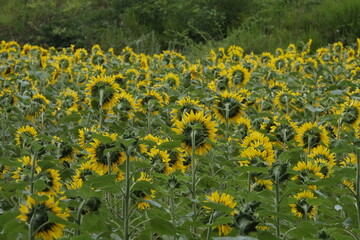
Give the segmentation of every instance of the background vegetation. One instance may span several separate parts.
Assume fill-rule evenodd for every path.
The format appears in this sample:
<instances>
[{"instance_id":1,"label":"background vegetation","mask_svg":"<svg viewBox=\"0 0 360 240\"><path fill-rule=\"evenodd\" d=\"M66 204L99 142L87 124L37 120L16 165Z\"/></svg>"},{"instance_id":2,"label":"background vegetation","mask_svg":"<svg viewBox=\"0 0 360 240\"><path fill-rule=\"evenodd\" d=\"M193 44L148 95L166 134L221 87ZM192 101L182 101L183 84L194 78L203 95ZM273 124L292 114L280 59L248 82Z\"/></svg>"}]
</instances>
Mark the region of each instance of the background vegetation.
<instances>
[{"instance_id":1,"label":"background vegetation","mask_svg":"<svg viewBox=\"0 0 360 240\"><path fill-rule=\"evenodd\" d=\"M260 53L265 51L274 52L277 47L286 47L290 42L299 45L312 37L314 49L332 42L341 41L345 44L355 42L360 35L360 1L356 0L227 0L220 1L210 0L185 0L181 1L159 0L12 0L0 0L0 4L2 9L0 17L0 40L15 40L21 44L29 43L46 47L66 47L71 44L89 49L93 44L100 44L104 49L112 47L117 51L127 46L131 46L135 51L151 54L167 49L176 50L188 55L196 55L206 52L211 48L220 46L225 48L231 45L237 45L242 47L248 52Z\"/></svg>"}]
</instances>

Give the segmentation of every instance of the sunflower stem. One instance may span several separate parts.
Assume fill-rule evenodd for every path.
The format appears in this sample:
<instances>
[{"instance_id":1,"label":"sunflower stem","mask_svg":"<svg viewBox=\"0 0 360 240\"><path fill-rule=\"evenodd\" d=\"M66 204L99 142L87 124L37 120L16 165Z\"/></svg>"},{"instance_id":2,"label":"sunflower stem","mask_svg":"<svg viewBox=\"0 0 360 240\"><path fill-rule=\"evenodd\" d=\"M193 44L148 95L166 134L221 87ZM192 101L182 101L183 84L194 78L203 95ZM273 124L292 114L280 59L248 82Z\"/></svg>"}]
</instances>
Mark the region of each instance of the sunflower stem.
<instances>
[{"instance_id":1,"label":"sunflower stem","mask_svg":"<svg viewBox=\"0 0 360 240\"><path fill-rule=\"evenodd\" d=\"M280 201L279 182L279 176L277 175L275 175L275 207L276 213L280 214L280 205L279 207ZM276 223L276 237L280 237L280 219L277 215L275 219Z\"/></svg>"},{"instance_id":2,"label":"sunflower stem","mask_svg":"<svg viewBox=\"0 0 360 240\"><path fill-rule=\"evenodd\" d=\"M125 169L125 192L123 206L123 218L124 240L129 240L129 214L130 194L130 186L131 182L130 165L130 155L129 150L128 148L126 152Z\"/></svg>"},{"instance_id":3,"label":"sunflower stem","mask_svg":"<svg viewBox=\"0 0 360 240\"><path fill-rule=\"evenodd\" d=\"M33 154L31 158L31 167L30 184L30 193L31 195L34 194L34 181L36 166L36 154Z\"/></svg>"},{"instance_id":4,"label":"sunflower stem","mask_svg":"<svg viewBox=\"0 0 360 240\"><path fill-rule=\"evenodd\" d=\"M193 202L192 204L192 208L194 217L196 216L196 201L195 203L196 195L196 162L195 157L196 139L196 131L194 128L191 133L191 142L192 146L191 153L191 163L192 173L191 190ZM193 231L195 235L196 233L196 227L194 227Z\"/></svg>"},{"instance_id":5,"label":"sunflower stem","mask_svg":"<svg viewBox=\"0 0 360 240\"><path fill-rule=\"evenodd\" d=\"M210 227L212 226L208 227L207 231L206 240L210 240L210 235L212 227ZM210 218L208 223L209 225L212 224L213 219L214 215L214 213L212 210Z\"/></svg>"},{"instance_id":6,"label":"sunflower stem","mask_svg":"<svg viewBox=\"0 0 360 240\"><path fill-rule=\"evenodd\" d=\"M174 227L176 226L175 215L175 211L174 196L174 190L175 189L171 188L170 193L171 194L170 197L170 208L172 223ZM176 234L174 234L173 239L175 240L177 239Z\"/></svg>"},{"instance_id":7,"label":"sunflower stem","mask_svg":"<svg viewBox=\"0 0 360 240\"><path fill-rule=\"evenodd\" d=\"M356 178L356 201L357 213L358 227L359 229L357 230L360 230L360 155L358 153L357 156L357 161ZM360 240L360 231L358 233L358 237Z\"/></svg>"},{"instance_id":8,"label":"sunflower stem","mask_svg":"<svg viewBox=\"0 0 360 240\"><path fill-rule=\"evenodd\" d=\"M100 124L100 129L102 129L103 120L103 116L102 111L103 103L104 89L100 89L100 93L99 106L99 111L100 119L99 126Z\"/></svg>"}]
</instances>

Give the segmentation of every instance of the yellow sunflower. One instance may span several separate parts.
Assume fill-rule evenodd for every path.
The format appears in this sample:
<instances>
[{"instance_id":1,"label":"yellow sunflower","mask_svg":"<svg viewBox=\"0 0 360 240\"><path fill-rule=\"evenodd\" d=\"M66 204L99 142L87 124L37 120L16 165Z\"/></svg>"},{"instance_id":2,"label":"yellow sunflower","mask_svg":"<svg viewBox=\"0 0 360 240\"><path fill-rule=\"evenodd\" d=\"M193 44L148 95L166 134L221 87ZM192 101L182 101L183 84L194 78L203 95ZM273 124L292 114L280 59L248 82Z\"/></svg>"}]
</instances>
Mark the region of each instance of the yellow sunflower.
<instances>
[{"instance_id":1,"label":"yellow sunflower","mask_svg":"<svg viewBox=\"0 0 360 240\"><path fill-rule=\"evenodd\" d=\"M241 88L246 86L246 85L249 81L251 76L251 72L240 64L239 65L235 65L231 67L231 68L228 72L228 78L231 80L229 86L230 84L231 89L236 89Z\"/></svg>"},{"instance_id":2,"label":"yellow sunflower","mask_svg":"<svg viewBox=\"0 0 360 240\"><path fill-rule=\"evenodd\" d=\"M321 125L319 127L316 122L312 123L308 122L303 124L297 129L297 132L295 138L295 139L298 143L298 145L302 147L307 151L312 148L322 144L322 145L327 146L328 146L330 141L329 139L328 132L325 127Z\"/></svg>"},{"instance_id":3,"label":"yellow sunflower","mask_svg":"<svg viewBox=\"0 0 360 240\"><path fill-rule=\"evenodd\" d=\"M164 100L160 93L154 90L149 91L148 89L147 92L143 94L139 101L139 105L141 106L141 111L146 114L149 111L154 114L158 114L160 109L164 106Z\"/></svg>"},{"instance_id":4,"label":"yellow sunflower","mask_svg":"<svg viewBox=\"0 0 360 240\"><path fill-rule=\"evenodd\" d=\"M241 117L235 122L236 126L237 136L241 139L243 139L250 134L251 131L252 133L252 128L250 119L249 118Z\"/></svg>"},{"instance_id":5,"label":"yellow sunflower","mask_svg":"<svg viewBox=\"0 0 360 240\"><path fill-rule=\"evenodd\" d=\"M31 98L30 102L31 100L30 106L26 109L25 114L25 118L28 120L32 120L39 116L40 114L44 112L49 101L46 97L40 94L36 94Z\"/></svg>"},{"instance_id":6,"label":"yellow sunflower","mask_svg":"<svg viewBox=\"0 0 360 240\"><path fill-rule=\"evenodd\" d=\"M309 190L304 191L292 196L296 199L296 203L290 204L291 208L291 212L296 216L302 218L313 218L317 212L317 206L311 205L306 201L309 199L315 199L314 193Z\"/></svg>"},{"instance_id":7,"label":"yellow sunflower","mask_svg":"<svg viewBox=\"0 0 360 240\"><path fill-rule=\"evenodd\" d=\"M180 85L180 77L176 74L171 72L169 73L168 73L164 76L163 81L167 84L172 88L175 89L179 87Z\"/></svg>"},{"instance_id":8,"label":"yellow sunflower","mask_svg":"<svg viewBox=\"0 0 360 240\"><path fill-rule=\"evenodd\" d=\"M273 125L271 126L270 127L270 133L274 134L278 142L283 143L281 144L286 143L294 139L296 134L297 128L298 128L296 124L296 123L291 120L290 116L286 115L284 118L280 119L276 116L274 119Z\"/></svg>"},{"instance_id":9,"label":"yellow sunflower","mask_svg":"<svg viewBox=\"0 0 360 240\"><path fill-rule=\"evenodd\" d=\"M345 123L351 125L354 129L356 132L359 127L360 121L360 101L356 100L350 100L341 105L341 109L339 112L340 115L341 113L341 120Z\"/></svg>"},{"instance_id":10,"label":"yellow sunflower","mask_svg":"<svg viewBox=\"0 0 360 240\"><path fill-rule=\"evenodd\" d=\"M91 140L92 142L92 134L99 134L99 132L93 125L90 129L88 128L83 128L78 130L79 135L78 138L79 146L84 150L86 150L90 145Z\"/></svg>"},{"instance_id":11,"label":"yellow sunflower","mask_svg":"<svg viewBox=\"0 0 360 240\"><path fill-rule=\"evenodd\" d=\"M39 191L38 194L41 195L57 195L59 192L60 194L60 188L62 187L62 183L60 182L61 178L60 179L60 174L59 170L52 169L48 169L42 173L44 173L45 174L40 174L40 178L44 180L45 180L45 188Z\"/></svg>"},{"instance_id":12,"label":"yellow sunflower","mask_svg":"<svg viewBox=\"0 0 360 240\"><path fill-rule=\"evenodd\" d=\"M31 141L35 141L37 140L37 136L38 134L35 128L29 125L25 125L27 126L23 126L18 129L17 130L15 136L16 145L19 146L29 147L31 143Z\"/></svg>"},{"instance_id":13,"label":"yellow sunflower","mask_svg":"<svg viewBox=\"0 0 360 240\"><path fill-rule=\"evenodd\" d=\"M59 97L56 103L56 110L59 111L65 111L68 115L74 112L78 111L79 107L79 102L80 102L78 94L76 91L72 90L69 88L67 88L67 89L61 92L60 91Z\"/></svg>"},{"instance_id":14,"label":"yellow sunflower","mask_svg":"<svg viewBox=\"0 0 360 240\"><path fill-rule=\"evenodd\" d=\"M133 196L134 196L138 209L144 210L150 207L150 204L147 202L142 200L151 200L156 197L155 194L156 191L152 189L150 189L150 194L148 194L141 190L136 190L132 192ZM151 178L144 172L140 172L140 177L136 179L137 182L142 181L144 181L151 182L152 178Z\"/></svg>"},{"instance_id":15,"label":"yellow sunflower","mask_svg":"<svg viewBox=\"0 0 360 240\"><path fill-rule=\"evenodd\" d=\"M34 234L36 239L50 240L59 238L63 235L64 225L54 222L54 220L50 220L50 216L49 213L56 215L56 216L65 220L69 217L69 214L63 211L63 209L58 206L59 201L55 202L53 197L49 195L48 200L44 201L38 201L34 200L30 195L27 198L26 204L20 204L20 215L16 217L22 221L23 221L32 226L31 232Z\"/></svg>"},{"instance_id":16,"label":"yellow sunflower","mask_svg":"<svg viewBox=\"0 0 360 240\"><path fill-rule=\"evenodd\" d=\"M228 194L224 193L219 194L218 191L214 191L210 195L206 195L206 199L205 202L210 202L222 204L234 210L229 215L233 216L239 212L235 208L237 204L234 200L234 197ZM232 230L232 223L226 223L228 224L223 224L213 227L213 229L217 229L218 231L218 235L221 236L225 236L229 234ZM210 208L205 206L206 209L212 209Z\"/></svg>"},{"instance_id":17,"label":"yellow sunflower","mask_svg":"<svg viewBox=\"0 0 360 240\"><path fill-rule=\"evenodd\" d=\"M217 130L216 126L217 126L216 122L211 121L211 115L205 115L203 111L195 113L192 111L189 113L185 113L181 121L177 120L174 124L173 131L179 134L184 136L184 140L182 142L182 147L190 153L193 151L197 154L203 155L209 151L212 147L212 145L206 141L207 138L211 140L211 141L215 141L216 134Z\"/></svg>"},{"instance_id":18,"label":"yellow sunflower","mask_svg":"<svg viewBox=\"0 0 360 240\"><path fill-rule=\"evenodd\" d=\"M110 164L110 173L116 170L118 165L122 164L126 158L126 154L122 151L112 151L107 153L104 151L115 147L115 142L118 135L114 133L112 134L106 133L101 136L107 137L111 139L109 142L105 143L101 142L99 139L93 138L93 141L89 144L92 146L87 149L89 153L89 157L93 167L93 170L99 174L99 175L103 175L107 173L109 169L108 168L108 160Z\"/></svg>"},{"instance_id":19,"label":"yellow sunflower","mask_svg":"<svg viewBox=\"0 0 360 240\"><path fill-rule=\"evenodd\" d=\"M75 174L72 178L72 181L68 184L67 185L68 189L72 189L75 190L81 188L81 187L86 180L87 178L87 176L89 176L93 175L93 168L90 161L85 163L82 163L80 167L75 170Z\"/></svg>"},{"instance_id":20,"label":"yellow sunflower","mask_svg":"<svg viewBox=\"0 0 360 240\"><path fill-rule=\"evenodd\" d=\"M232 123L236 122L240 119L243 114L242 109L243 111L243 107L242 102L245 99L239 95L237 92L232 92L224 91L219 94L216 99L215 102L214 106L212 108L214 112L216 117L222 122L225 123L227 122Z\"/></svg>"},{"instance_id":21,"label":"yellow sunflower","mask_svg":"<svg viewBox=\"0 0 360 240\"><path fill-rule=\"evenodd\" d=\"M88 103L93 107L99 106L103 109L110 109L117 103L119 95L120 88L118 84L115 83L115 79L112 77L101 75L99 75L101 76L93 77L87 85L86 90L85 88Z\"/></svg>"},{"instance_id":22,"label":"yellow sunflower","mask_svg":"<svg viewBox=\"0 0 360 240\"><path fill-rule=\"evenodd\" d=\"M17 160L22 163L22 166L17 168L17 170L12 172L12 178L15 179L16 182L24 181L28 181L30 178L31 165L32 165L31 161L32 161L30 156L24 156L20 159ZM37 165L37 162L35 162L35 173L36 175L40 173L41 171L41 167ZM36 161L35 158L34 161Z\"/></svg>"},{"instance_id":23,"label":"yellow sunflower","mask_svg":"<svg viewBox=\"0 0 360 240\"><path fill-rule=\"evenodd\" d=\"M199 102L201 101L191 99L190 97L182 97L181 99L176 102L176 107L171 111L172 121L181 121L184 114L189 113L192 111L195 113L205 110L205 106L204 105Z\"/></svg>"},{"instance_id":24,"label":"yellow sunflower","mask_svg":"<svg viewBox=\"0 0 360 240\"><path fill-rule=\"evenodd\" d=\"M9 107L14 105L17 101L17 99L14 93L9 89L4 89L0 91L0 110L9 108Z\"/></svg>"},{"instance_id":25,"label":"yellow sunflower","mask_svg":"<svg viewBox=\"0 0 360 240\"><path fill-rule=\"evenodd\" d=\"M135 115L134 113L139 110L139 105L137 101L132 95L124 91L120 93L118 97L118 101L113 108L113 111L119 116L120 120L125 121L133 119Z\"/></svg>"},{"instance_id":26,"label":"yellow sunflower","mask_svg":"<svg viewBox=\"0 0 360 240\"><path fill-rule=\"evenodd\" d=\"M296 175L290 179L293 180L297 180L297 179L304 183L311 179L311 175L310 177L309 174L312 174L320 178L324 178L324 174L322 173L321 172L321 168L318 164L314 162L309 160L310 161L299 161L293 168L296 172L297 170L297 175Z\"/></svg>"}]
</instances>

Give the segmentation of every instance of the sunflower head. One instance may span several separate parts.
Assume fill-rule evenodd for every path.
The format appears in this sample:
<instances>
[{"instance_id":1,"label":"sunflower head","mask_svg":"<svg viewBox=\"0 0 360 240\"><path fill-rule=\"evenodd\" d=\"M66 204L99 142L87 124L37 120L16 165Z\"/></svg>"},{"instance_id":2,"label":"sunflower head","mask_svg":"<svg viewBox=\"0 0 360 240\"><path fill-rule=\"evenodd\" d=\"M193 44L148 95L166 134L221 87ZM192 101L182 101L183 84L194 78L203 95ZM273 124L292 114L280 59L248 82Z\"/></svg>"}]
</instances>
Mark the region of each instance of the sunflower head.
<instances>
[{"instance_id":1,"label":"sunflower head","mask_svg":"<svg viewBox=\"0 0 360 240\"><path fill-rule=\"evenodd\" d=\"M48 197L48 200L40 200L38 201L33 198L28 196L26 204L20 204L20 210L21 214L17 218L23 221L32 226L31 232L32 231L36 238L47 240L57 239L61 237L65 226L61 224L55 222L57 221L51 220L49 213L56 215L56 216L65 220L68 218L69 214L63 211L58 205L58 201L55 202L53 197Z\"/></svg>"},{"instance_id":2,"label":"sunflower head","mask_svg":"<svg viewBox=\"0 0 360 240\"><path fill-rule=\"evenodd\" d=\"M312 123L308 122L303 124L299 127L297 131L297 135L295 137L300 146L307 150L322 144L328 147L329 141L328 133L325 127L321 126L317 126L316 122Z\"/></svg>"},{"instance_id":3,"label":"sunflower head","mask_svg":"<svg viewBox=\"0 0 360 240\"><path fill-rule=\"evenodd\" d=\"M229 92L225 91L225 92L220 93L216 100L215 105L213 109L217 118L221 120L223 122L237 122L240 118L242 115L242 111L243 107L242 104L243 98L238 93L234 92Z\"/></svg>"},{"instance_id":4,"label":"sunflower head","mask_svg":"<svg viewBox=\"0 0 360 240\"><path fill-rule=\"evenodd\" d=\"M213 146L209 143L205 141L208 137L211 141L215 141L216 133L217 129L216 128L216 123L213 121L211 121L211 115L205 115L203 111L195 113L192 110L190 113L186 113L183 117L182 121L176 121L174 125L176 126L172 129L177 133L183 135L184 139L182 143L183 148L189 152L193 151L197 154L204 154L209 151Z\"/></svg>"},{"instance_id":5,"label":"sunflower head","mask_svg":"<svg viewBox=\"0 0 360 240\"><path fill-rule=\"evenodd\" d=\"M310 199L315 199L314 193L309 190L304 191L292 196L296 199L296 202L289 205L292 207L291 212L296 216L302 218L313 218L317 212L317 206L311 205L309 202Z\"/></svg>"}]
</instances>

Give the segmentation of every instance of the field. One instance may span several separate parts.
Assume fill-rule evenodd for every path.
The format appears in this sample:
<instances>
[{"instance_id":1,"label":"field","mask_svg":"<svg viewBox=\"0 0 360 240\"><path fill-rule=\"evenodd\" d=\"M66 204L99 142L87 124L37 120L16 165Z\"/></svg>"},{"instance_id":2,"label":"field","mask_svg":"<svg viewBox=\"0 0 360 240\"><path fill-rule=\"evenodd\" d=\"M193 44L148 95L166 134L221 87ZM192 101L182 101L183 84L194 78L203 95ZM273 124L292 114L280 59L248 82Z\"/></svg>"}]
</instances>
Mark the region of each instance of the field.
<instances>
[{"instance_id":1,"label":"field","mask_svg":"<svg viewBox=\"0 0 360 240\"><path fill-rule=\"evenodd\" d=\"M318 49L311 49L311 39L301 47L290 43L286 49L277 48L275 53L246 54L240 46L215 49L195 62L176 52L166 51L152 56L135 52L127 46L117 55L113 49L104 50L98 44L87 50L71 46L63 49L47 48L2 41L0 47L0 239L124 239L165 239L180 240L191 239L240 240L263 239L360 239L360 89L360 40L346 47L340 41Z\"/></svg>"}]
</instances>

